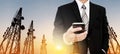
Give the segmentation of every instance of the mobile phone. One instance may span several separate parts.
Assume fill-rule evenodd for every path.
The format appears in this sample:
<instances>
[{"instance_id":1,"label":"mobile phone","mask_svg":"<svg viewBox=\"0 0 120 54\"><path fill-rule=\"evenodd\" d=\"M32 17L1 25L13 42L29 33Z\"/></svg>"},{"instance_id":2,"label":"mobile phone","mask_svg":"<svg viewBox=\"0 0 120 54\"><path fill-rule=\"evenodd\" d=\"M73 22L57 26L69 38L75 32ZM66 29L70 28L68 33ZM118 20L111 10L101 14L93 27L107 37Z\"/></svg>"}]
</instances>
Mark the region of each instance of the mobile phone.
<instances>
[{"instance_id":1,"label":"mobile phone","mask_svg":"<svg viewBox=\"0 0 120 54\"><path fill-rule=\"evenodd\" d=\"M75 22L73 23L72 24L73 28L81 27L83 29L80 31L74 32L77 34L83 33L85 30L85 24L81 22Z\"/></svg>"}]
</instances>

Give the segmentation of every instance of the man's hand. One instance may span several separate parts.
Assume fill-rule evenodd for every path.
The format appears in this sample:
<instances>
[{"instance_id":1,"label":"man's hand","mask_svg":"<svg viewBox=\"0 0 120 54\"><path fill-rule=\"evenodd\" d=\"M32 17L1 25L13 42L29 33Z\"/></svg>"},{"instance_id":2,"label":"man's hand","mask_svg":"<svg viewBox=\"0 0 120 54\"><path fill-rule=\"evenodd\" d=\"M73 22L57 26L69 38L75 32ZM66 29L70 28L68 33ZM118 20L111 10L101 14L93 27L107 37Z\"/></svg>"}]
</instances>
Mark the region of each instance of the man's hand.
<instances>
[{"instance_id":1,"label":"man's hand","mask_svg":"<svg viewBox=\"0 0 120 54\"><path fill-rule=\"evenodd\" d=\"M79 34L75 34L75 32L80 31L83 29L81 27L73 28L73 26L71 26L63 35L64 42L67 44L73 44L71 43L76 42L84 40L87 36L87 31L84 32Z\"/></svg>"}]
</instances>

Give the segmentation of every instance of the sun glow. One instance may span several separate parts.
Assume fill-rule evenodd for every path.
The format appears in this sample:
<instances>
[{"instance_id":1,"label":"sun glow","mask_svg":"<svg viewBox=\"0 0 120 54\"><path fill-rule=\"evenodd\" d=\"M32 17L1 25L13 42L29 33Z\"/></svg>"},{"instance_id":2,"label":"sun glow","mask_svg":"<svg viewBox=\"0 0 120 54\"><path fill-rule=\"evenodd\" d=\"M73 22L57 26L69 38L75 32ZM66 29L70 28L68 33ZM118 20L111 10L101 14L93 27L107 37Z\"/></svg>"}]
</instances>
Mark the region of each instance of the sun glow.
<instances>
[{"instance_id":1,"label":"sun glow","mask_svg":"<svg viewBox=\"0 0 120 54\"><path fill-rule=\"evenodd\" d=\"M64 48L60 45L57 45L56 48L56 50L62 50Z\"/></svg>"}]
</instances>

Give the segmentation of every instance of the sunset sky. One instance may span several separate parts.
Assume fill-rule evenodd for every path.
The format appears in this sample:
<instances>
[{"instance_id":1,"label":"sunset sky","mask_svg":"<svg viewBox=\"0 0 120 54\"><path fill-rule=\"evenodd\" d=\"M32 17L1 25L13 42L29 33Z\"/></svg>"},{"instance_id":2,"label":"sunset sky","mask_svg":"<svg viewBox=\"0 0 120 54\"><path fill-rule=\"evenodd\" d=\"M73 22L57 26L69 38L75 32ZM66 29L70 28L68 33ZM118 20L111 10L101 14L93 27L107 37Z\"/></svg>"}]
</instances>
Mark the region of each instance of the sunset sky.
<instances>
[{"instance_id":1,"label":"sunset sky","mask_svg":"<svg viewBox=\"0 0 120 54\"><path fill-rule=\"evenodd\" d=\"M23 8L23 15L25 19L25 20L22 21L22 24L26 26L25 27L26 29L22 31L22 41L21 45L23 46L23 42L24 40L27 36L27 29L29 28L31 20L35 21L34 22L34 26L35 30L34 35L36 36L35 43L35 54L39 54L40 44L41 46L41 40L44 33L46 35L48 51L49 53L52 50L50 46L53 46L54 45L52 39L52 32L54 27L53 24L57 9L57 7L60 7L58 6L74 1L72 0L0 0L0 43L2 40L2 36L7 28L8 27L10 26L12 20L15 15L16 11L21 7ZM120 28L119 30L120 26L120 0L91 0L92 2L100 5L105 7L107 12L107 15L110 26L112 26L117 34L118 36L118 40L120 37L119 38L120 34ZM53 54L51 53L50 53L48 54Z\"/></svg>"}]
</instances>

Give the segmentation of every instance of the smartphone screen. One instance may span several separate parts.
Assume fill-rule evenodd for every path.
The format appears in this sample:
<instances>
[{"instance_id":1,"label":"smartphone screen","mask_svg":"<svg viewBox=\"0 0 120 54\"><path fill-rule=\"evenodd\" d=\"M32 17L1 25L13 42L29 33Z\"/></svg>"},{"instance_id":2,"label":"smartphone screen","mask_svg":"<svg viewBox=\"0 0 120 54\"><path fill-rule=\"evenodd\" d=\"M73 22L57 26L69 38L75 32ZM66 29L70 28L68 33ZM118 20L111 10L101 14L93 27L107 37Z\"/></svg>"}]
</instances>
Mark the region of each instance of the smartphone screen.
<instances>
[{"instance_id":1,"label":"smartphone screen","mask_svg":"<svg viewBox=\"0 0 120 54\"><path fill-rule=\"evenodd\" d=\"M81 22L75 22L73 23L72 24L73 28L81 27L83 29L80 31L78 31L74 33L79 34L85 31L85 24Z\"/></svg>"}]
</instances>

